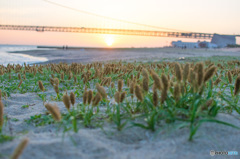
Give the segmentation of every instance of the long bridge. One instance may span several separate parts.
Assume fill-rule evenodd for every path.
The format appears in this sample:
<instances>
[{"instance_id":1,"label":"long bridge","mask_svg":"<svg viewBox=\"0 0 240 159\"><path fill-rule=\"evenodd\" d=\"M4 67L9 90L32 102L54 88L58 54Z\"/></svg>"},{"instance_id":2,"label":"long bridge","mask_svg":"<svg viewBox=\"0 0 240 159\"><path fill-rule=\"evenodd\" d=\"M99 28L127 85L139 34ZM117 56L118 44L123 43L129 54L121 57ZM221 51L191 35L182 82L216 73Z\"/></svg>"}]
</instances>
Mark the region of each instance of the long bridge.
<instances>
[{"instance_id":1,"label":"long bridge","mask_svg":"<svg viewBox=\"0 0 240 159\"><path fill-rule=\"evenodd\" d=\"M178 32L162 31L142 30L121 29L99 28L71 27L67 27L47 26L42 26L22 25L0 25L0 30L17 30L28 31L47 32L64 32L81 33L85 33L104 34L111 34L126 35L145 36L164 37L186 38L205 39L210 39L212 38L214 34L208 33L188 32ZM239 36L240 38L240 35L233 35L235 36Z\"/></svg>"}]
</instances>

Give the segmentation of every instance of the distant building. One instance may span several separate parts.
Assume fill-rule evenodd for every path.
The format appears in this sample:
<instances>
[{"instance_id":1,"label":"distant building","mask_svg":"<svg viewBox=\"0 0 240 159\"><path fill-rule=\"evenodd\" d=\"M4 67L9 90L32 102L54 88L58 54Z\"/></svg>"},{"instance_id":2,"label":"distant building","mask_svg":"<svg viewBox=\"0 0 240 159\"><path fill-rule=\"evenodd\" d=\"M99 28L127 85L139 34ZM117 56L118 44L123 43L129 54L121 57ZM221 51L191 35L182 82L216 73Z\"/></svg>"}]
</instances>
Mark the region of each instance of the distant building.
<instances>
[{"instance_id":1,"label":"distant building","mask_svg":"<svg viewBox=\"0 0 240 159\"><path fill-rule=\"evenodd\" d=\"M205 41L191 42L183 42L180 40L178 41L172 41L172 47L179 48L218 48L218 44L217 46L216 44Z\"/></svg>"},{"instance_id":2,"label":"distant building","mask_svg":"<svg viewBox=\"0 0 240 159\"><path fill-rule=\"evenodd\" d=\"M205 41L199 42L201 41L198 42L199 48L218 48L218 44L217 46L216 44Z\"/></svg>"},{"instance_id":3,"label":"distant building","mask_svg":"<svg viewBox=\"0 0 240 159\"><path fill-rule=\"evenodd\" d=\"M172 41L172 43L171 43L173 47L180 48L198 48L198 46L199 48L198 43L194 42L183 42L180 40L178 41Z\"/></svg>"},{"instance_id":4,"label":"distant building","mask_svg":"<svg viewBox=\"0 0 240 159\"><path fill-rule=\"evenodd\" d=\"M226 47L228 45L236 45L236 37L233 35L224 35L214 34L213 39L212 37L211 43L218 45L216 46L223 48L221 47Z\"/></svg>"}]
</instances>

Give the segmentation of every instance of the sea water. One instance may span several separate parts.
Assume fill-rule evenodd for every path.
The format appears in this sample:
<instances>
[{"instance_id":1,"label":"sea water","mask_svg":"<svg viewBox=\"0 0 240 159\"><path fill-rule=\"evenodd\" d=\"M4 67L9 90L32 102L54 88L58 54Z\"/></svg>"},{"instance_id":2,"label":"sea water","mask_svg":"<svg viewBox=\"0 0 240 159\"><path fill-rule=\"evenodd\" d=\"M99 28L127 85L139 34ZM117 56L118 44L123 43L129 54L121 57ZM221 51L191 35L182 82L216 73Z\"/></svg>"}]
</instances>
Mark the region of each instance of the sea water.
<instances>
[{"instance_id":1,"label":"sea water","mask_svg":"<svg viewBox=\"0 0 240 159\"><path fill-rule=\"evenodd\" d=\"M36 50L38 50L37 46L23 45L0 45L0 65L4 64L2 65L6 66L8 64L19 64L21 65L25 63L27 64L31 64L35 63L44 62L48 60L47 58L41 57L36 57L28 55L16 53L10 53L8 52L19 51Z\"/></svg>"}]
</instances>

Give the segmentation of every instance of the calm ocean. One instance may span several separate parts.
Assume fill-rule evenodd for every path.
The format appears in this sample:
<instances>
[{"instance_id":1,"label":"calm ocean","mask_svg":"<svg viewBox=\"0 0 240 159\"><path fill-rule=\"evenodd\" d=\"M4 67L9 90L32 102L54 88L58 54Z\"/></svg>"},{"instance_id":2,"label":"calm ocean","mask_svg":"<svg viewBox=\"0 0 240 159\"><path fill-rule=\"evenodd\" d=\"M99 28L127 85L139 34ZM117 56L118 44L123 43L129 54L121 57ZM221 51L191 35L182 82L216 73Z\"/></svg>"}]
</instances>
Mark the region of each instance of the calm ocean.
<instances>
[{"instance_id":1,"label":"calm ocean","mask_svg":"<svg viewBox=\"0 0 240 159\"><path fill-rule=\"evenodd\" d=\"M37 57L30 56L30 55L9 53L9 52L16 51L36 50L38 50L37 46L23 45L0 45L0 65L5 65L5 66L10 63L11 64L21 64L21 65L25 63L27 64L31 64L40 62L44 62L47 61L47 58Z\"/></svg>"}]
</instances>

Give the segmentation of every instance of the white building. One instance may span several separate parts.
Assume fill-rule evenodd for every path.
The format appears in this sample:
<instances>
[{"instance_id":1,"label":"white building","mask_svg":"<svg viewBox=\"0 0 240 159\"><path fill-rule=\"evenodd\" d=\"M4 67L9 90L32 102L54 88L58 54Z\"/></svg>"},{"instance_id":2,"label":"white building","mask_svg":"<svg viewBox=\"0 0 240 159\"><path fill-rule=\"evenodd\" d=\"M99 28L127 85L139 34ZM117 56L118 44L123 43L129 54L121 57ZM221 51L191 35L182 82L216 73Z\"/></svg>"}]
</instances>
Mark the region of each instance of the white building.
<instances>
[{"instance_id":1,"label":"white building","mask_svg":"<svg viewBox=\"0 0 240 159\"><path fill-rule=\"evenodd\" d=\"M198 42L183 42L180 40L178 41L172 41L172 43L171 43L173 47L180 48L199 48Z\"/></svg>"},{"instance_id":2,"label":"white building","mask_svg":"<svg viewBox=\"0 0 240 159\"><path fill-rule=\"evenodd\" d=\"M172 47L179 48L218 48L218 45L216 44L205 41L191 42L183 42L180 40L178 41L172 41Z\"/></svg>"}]
</instances>

